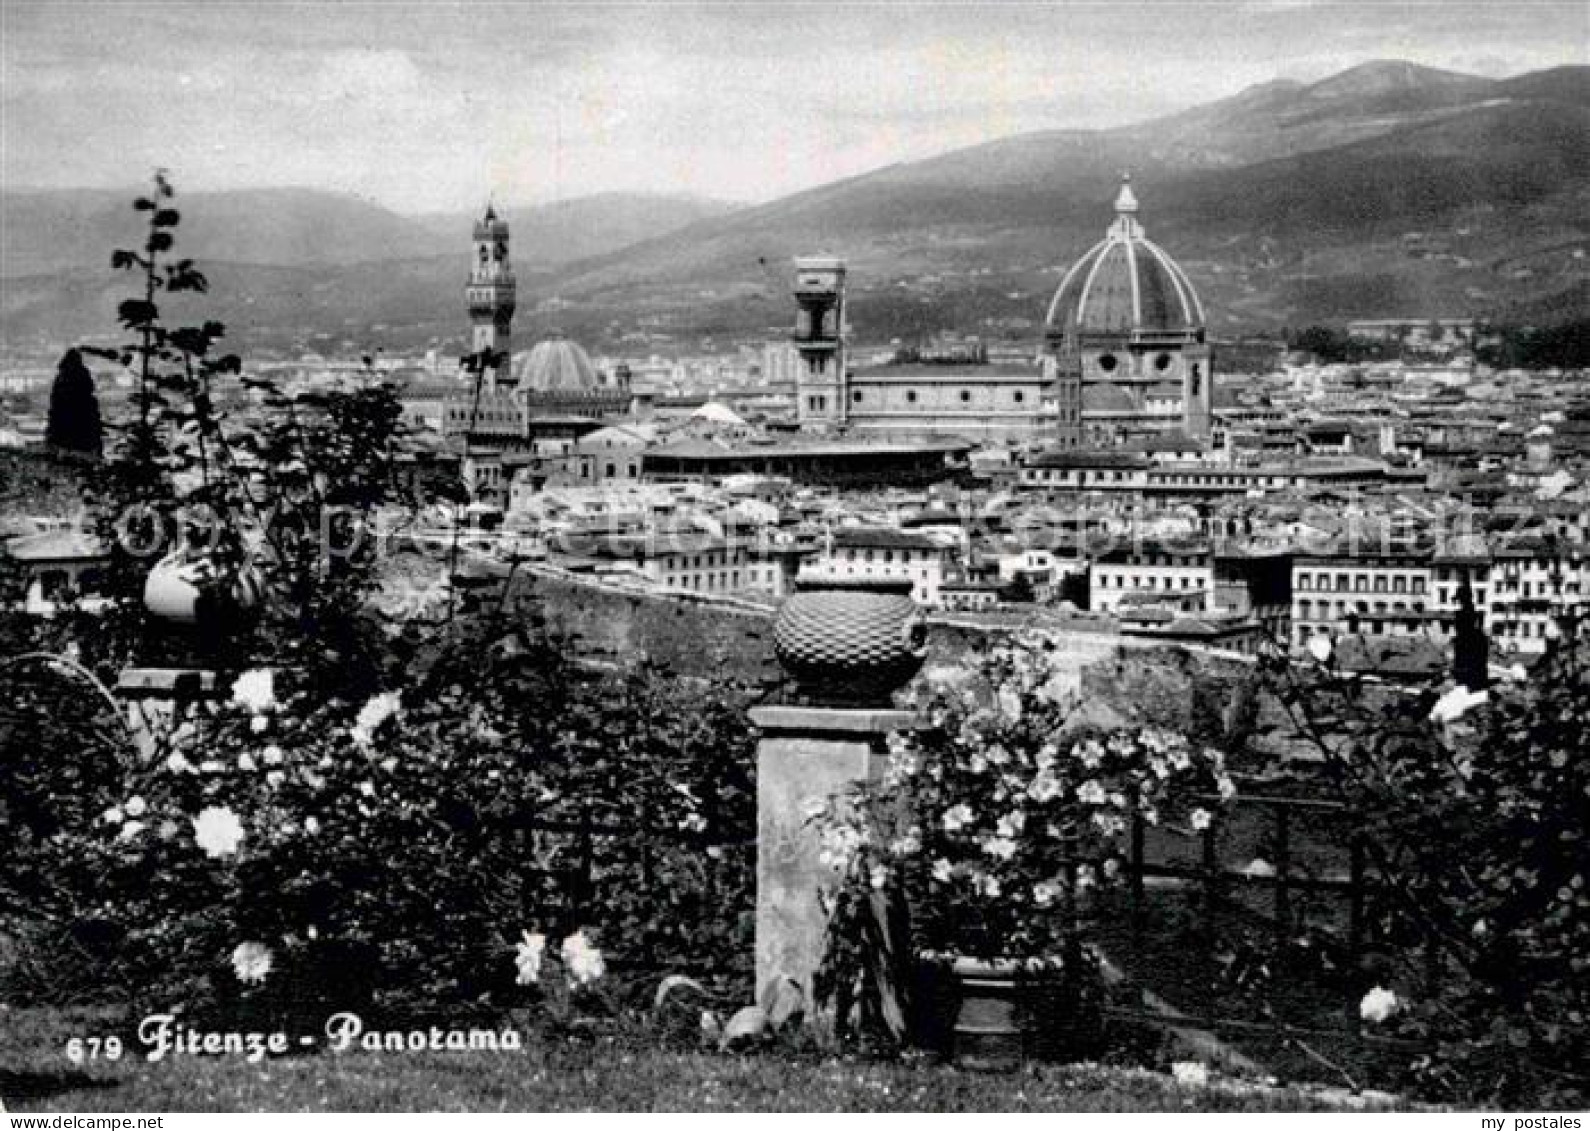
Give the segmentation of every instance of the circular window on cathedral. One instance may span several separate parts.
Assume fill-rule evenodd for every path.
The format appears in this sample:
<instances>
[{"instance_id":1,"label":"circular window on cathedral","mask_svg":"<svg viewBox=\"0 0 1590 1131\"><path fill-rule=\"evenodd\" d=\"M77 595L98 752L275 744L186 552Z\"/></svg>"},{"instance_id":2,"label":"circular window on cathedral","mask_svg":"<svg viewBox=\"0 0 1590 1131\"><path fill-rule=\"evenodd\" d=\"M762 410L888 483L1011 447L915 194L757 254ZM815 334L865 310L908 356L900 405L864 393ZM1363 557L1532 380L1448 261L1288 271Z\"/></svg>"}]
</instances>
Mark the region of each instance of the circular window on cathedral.
<instances>
[{"instance_id":1,"label":"circular window on cathedral","mask_svg":"<svg viewBox=\"0 0 1590 1131\"><path fill-rule=\"evenodd\" d=\"M1113 354L1104 354L1098 358L1098 365L1101 370L1107 373L1112 372L1117 368L1118 360Z\"/></svg>"},{"instance_id":2,"label":"circular window on cathedral","mask_svg":"<svg viewBox=\"0 0 1590 1131\"><path fill-rule=\"evenodd\" d=\"M968 390L962 389L959 395L962 403L969 403L971 399L971 392Z\"/></svg>"},{"instance_id":3,"label":"circular window on cathedral","mask_svg":"<svg viewBox=\"0 0 1590 1131\"><path fill-rule=\"evenodd\" d=\"M1155 369L1162 372L1168 369L1171 363L1171 359L1169 353L1160 353L1155 357L1154 362Z\"/></svg>"}]
</instances>

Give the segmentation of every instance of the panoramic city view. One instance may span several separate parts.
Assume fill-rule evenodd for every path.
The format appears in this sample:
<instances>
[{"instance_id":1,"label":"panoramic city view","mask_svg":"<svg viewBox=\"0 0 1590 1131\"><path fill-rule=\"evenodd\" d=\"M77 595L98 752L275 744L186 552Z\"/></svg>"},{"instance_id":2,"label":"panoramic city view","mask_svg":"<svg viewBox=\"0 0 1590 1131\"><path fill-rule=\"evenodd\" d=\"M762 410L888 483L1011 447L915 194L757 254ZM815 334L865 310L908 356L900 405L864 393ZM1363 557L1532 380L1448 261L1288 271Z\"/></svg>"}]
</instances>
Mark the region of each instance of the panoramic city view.
<instances>
[{"instance_id":1,"label":"panoramic city view","mask_svg":"<svg viewBox=\"0 0 1590 1131\"><path fill-rule=\"evenodd\" d=\"M1325 0L1027 4L46 3L2 0L0 24L0 1110L16 1126L160 1126L186 1112L938 1111L1444 1113L1479 1131L1582 1127L1590 1084L1590 12L1581 3L1387 4Z\"/></svg>"}]
</instances>

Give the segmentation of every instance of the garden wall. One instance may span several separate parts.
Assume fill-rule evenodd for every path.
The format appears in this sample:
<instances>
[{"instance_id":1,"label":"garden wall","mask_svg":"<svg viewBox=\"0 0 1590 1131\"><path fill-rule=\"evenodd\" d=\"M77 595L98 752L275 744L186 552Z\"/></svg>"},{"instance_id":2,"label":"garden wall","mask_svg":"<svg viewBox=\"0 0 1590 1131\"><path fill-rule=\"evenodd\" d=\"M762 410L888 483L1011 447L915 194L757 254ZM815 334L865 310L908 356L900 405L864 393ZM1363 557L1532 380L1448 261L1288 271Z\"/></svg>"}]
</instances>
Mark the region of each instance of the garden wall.
<instances>
[{"instance_id":1,"label":"garden wall","mask_svg":"<svg viewBox=\"0 0 1590 1131\"><path fill-rule=\"evenodd\" d=\"M554 629L577 639L580 649L617 660L644 656L678 674L703 677L730 674L771 685L782 680L771 646L773 610L742 601L645 592L538 570L534 589L543 597L546 616ZM1062 669L1071 673L1087 701L1104 704L1131 721L1150 722L1200 734L1240 710L1252 664L1224 653L1190 650L1107 633L1054 631L1061 644ZM966 620L940 616L930 624L928 668L953 664L984 646L998 630Z\"/></svg>"}]
</instances>

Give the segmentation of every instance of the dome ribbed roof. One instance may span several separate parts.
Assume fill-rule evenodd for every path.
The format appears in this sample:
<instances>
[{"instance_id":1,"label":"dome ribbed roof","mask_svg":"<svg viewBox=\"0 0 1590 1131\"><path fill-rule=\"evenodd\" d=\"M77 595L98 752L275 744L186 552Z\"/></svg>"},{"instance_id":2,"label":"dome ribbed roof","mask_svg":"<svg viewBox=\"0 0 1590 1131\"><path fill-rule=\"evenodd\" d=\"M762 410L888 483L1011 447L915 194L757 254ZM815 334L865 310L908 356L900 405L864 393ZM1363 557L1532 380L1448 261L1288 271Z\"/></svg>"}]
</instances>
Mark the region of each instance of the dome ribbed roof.
<instances>
[{"instance_id":1,"label":"dome ribbed roof","mask_svg":"<svg viewBox=\"0 0 1590 1131\"><path fill-rule=\"evenodd\" d=\"M1194 330L1204 327L1203 308L1187 275L1166 252L1147 239L1135 217L1138 205L1129 183L1124 181L1116 203L1117 217L1104 238L1077 261L1063 279L1051 303L1045 322L1054 331L1073 327L1083 334L1129 334L1135 331L1167 331Z\"/></svg>"},{"instance_id":2,"label":"dome ribbed roof","mask_svg":"<svg viewBox=\"0 0 1590 1131\"><path fill-rule=\"evenodd\" d=\"M587 352L577 343L561 337L554 337L537 343L520 361L516 375L520 388L541 392L562 392L591 390L600 387L597 372Z\"/></svg>"}]
</instances>

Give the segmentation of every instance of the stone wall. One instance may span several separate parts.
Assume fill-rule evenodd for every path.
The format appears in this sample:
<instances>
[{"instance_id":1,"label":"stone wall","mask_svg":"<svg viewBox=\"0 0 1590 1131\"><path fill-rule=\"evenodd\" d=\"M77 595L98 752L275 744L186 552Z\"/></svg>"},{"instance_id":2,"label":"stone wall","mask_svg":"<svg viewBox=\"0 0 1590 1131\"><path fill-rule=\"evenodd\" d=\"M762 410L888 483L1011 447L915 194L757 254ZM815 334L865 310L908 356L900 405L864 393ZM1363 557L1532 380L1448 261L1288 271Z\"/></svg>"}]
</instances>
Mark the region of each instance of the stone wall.
<instances>
[{"instance_id":1,"label":"stone wall","mask_svg":"<svg viewBox=\"0 0 1590 1131\"><path fill-rule=\"evenodd\" d=\"M551 572L536 571L532 590L541 596L549 625L557 632L573 638L581 652L621 662L644 658L679 674L697 676L731 675L754 682L778 682L782 676L773 656L771 639L772 609L758 609L750 603L712 600L690 596L665 596L574 579Z\"/></svg>"},{"instance_id":2,"label":"stone wall","mask_svg":"<svg viewBox=\"0 0 1590 1131\"><path fill-rule=\"evenodd\" d=\"M552 628L574 638L582 652L619 661L643 656L677 673L701 677L728 675L771 686L782 679L771 645L773 609L740 600L650 593L539 570L534 583ZM1251 661L1228 653L1194 650L1105 633L1052 630L1060 643L1061 666L1073 677L1086 702L1105 705L1125 720L1169 726L1209 741L1238 721L1252 670ZM954 666L985 646L998 630L947 615L932 620L926 669Z\"/></svg>"}]
</instances>

